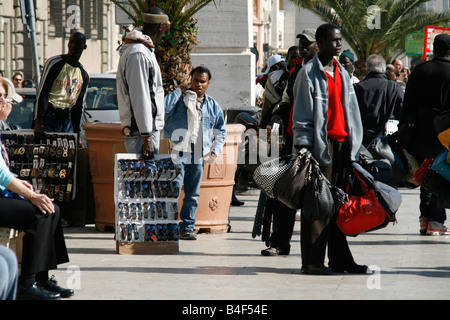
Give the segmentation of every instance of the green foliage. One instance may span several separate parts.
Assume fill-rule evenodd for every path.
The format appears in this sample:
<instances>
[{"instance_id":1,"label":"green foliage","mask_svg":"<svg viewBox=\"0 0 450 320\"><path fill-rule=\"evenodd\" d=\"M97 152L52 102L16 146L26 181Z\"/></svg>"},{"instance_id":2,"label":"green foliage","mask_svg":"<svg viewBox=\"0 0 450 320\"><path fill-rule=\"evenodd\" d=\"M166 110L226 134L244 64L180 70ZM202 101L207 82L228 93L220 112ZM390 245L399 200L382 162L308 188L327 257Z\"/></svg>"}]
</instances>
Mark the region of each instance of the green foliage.
<instances>
[{"instance_id":1,"label":"green foliage","mask_svg":"<svg viewBox=\"0 0 450 320\"><path fill-rule=\"evenodd\" d=\"M166 92L170 92L182 85L187 85L192 67L190 59L190 53L194 46L199 43L197 40L197 31L198 33L197 21L193 16L204 7L212 2L217 6L217 0L126 0L130 7L130 11L116 0L111 0L133 20L133 27L143 27L142 15L151 7L156 6L164 10L169 17L171 23L170 29L156 46L156 56L160 65L163 77L164 88ZM126 27L125 32L130 31Z\"/></svg>"},{"instance_id":2,"label":"green foliage","mask_svg":"<svg viewBox=\"0 0 450 320\"><path fill-rule=\"evenodd\" d=\"M442 26L450 22L450 10L439 12L426 12L420 7L431 0L320 0L289 0L301 8L305 8L317 14L326 22L337 24L340 28L343 37L355 53L359 60L364 61L371 54L379 54L385 57L387 61L404 53L405 49L405 39L407 34L418 31L423 31L427 25ZM367 8L375 4L380 10L381 14L380 25L374 28L368 28L367 21L371 18Z\"/></svg>"}]
</instances>

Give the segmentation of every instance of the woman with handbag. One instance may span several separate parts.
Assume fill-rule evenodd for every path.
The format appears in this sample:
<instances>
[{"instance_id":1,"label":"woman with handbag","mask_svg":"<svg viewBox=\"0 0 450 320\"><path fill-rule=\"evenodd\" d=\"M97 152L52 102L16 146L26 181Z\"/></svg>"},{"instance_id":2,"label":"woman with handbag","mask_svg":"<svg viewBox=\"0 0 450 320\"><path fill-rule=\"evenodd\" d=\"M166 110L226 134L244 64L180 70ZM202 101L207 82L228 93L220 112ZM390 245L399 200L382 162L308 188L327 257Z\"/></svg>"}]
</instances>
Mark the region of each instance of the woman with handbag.
<instances>
[{"instance_id":1,"label":"woman with handbag","mask_svg":"<svg viewBox=\"0 0 450 320\"><path fill-rule=\"evenodd\" d=\"M323 174L334 185L345 191L351 167L351 161L358 161L363 135L363 129L357 100L347 71L333 57L338 56L342 46L342 40L339 28L332 24L323 24L316 30L316 38L319 51L312 61L303 67L298 76L294 88L294 103L293 120L294 146L299 150L304 147L308 148L318 163ZM309 220L302 211L301 220L301 240L302 272L308 274L328 275L334 272L367 273L367 266L356 264L350 251L346 236L338 227L336 223L337 209L332 218ZM329 268L324 265L325 254L328 245Z\"/></svg>"}]
</instances>

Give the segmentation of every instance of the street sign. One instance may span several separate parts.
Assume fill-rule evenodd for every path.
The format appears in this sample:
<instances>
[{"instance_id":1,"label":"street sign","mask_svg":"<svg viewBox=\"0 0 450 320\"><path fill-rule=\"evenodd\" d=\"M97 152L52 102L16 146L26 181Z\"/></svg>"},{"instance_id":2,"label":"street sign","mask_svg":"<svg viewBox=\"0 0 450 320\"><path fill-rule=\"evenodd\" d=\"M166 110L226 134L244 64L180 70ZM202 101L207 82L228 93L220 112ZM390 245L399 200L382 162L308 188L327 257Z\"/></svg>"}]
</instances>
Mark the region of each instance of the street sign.
<instances>
[{"instance_id":1,"label":"street sign","mask_svg":"<svg viewBox=\"0 0 450 320\"><path fill-rule=\"evenodd\" d=\"M423 54L424 42L424 32L415 32L408 34L405 39L405 42L406 56L422 56Z\"/></svg>"},{"instance_id":2,"label":"street sign","mask_svg":"<svg viewBox=\"0 0 450 320\"><path fill-rule=\"evenodd\" d=\"M437 35L445 33L446 34L450 34L450 28L434 26L428 26L425 28L424 43L423 61L425 61L427 57L433 54L433 45L434 39Z\"/></svg>"},{"instance_id":3,"label":"street sign","mask_svg":"<svg viewBox=\"0 0 450 320\"><path fill-rule=\"evenodd\" d=\"M115 12L116 24L121 25L126 25L133 24L134 22L121 8L116 5L115 8ZM128 1L122 0L124 1L117 1L130 12L134 12L131 10L133 10L129 4Z\"/></svg>"}]
</instances>

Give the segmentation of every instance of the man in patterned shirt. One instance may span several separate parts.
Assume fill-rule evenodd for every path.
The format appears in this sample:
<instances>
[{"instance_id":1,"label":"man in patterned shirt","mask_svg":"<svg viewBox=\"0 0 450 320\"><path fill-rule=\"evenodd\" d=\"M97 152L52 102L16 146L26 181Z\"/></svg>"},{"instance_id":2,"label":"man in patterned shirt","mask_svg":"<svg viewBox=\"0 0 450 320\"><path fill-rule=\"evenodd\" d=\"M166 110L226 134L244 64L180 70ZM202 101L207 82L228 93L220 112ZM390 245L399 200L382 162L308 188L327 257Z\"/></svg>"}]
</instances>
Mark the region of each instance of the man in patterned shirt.
<instances>
[{"instance_id":1,"label":"man in patterned shirt","mask_svg":"<svg viewBox=\"0 0 450 320\"><path fill-rule=\"evenodd\" d=\"M88 74L84 68L79 62L82 52L87 48L85 35L79 32L75 32L70 35L68 46L68 54L54 56L47 60L44 67L38 92L34 115L35 123L35 135L38 136L43 132L73 132L78 133L80 130L80 123L86 90L89 83L89 78Z\"/></svg>"}]
</instances>

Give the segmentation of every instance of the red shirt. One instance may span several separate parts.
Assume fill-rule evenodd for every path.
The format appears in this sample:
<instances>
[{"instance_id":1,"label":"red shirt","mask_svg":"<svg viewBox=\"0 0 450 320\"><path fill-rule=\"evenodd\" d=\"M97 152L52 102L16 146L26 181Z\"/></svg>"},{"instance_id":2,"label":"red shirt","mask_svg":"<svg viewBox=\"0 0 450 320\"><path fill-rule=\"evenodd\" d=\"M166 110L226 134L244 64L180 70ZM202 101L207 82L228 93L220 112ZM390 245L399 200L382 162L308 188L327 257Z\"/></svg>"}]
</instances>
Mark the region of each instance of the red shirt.
<instances>
[{"instance_id":1,"label":"red shirt","mask_svg":"<svg viewBox=\"0 0 450 320\"><path fill-rule=\"evenodd\" d=\"M346 126L345 117L343 108L342 103L342 81L337 62L335 60L333 61L334 67L334 79L327 71L328 89L328 101L329 99L328 113L327 132L328 136L334 140L342 142L348 140L348 132Z\"/></svg>"}]
</instances>

